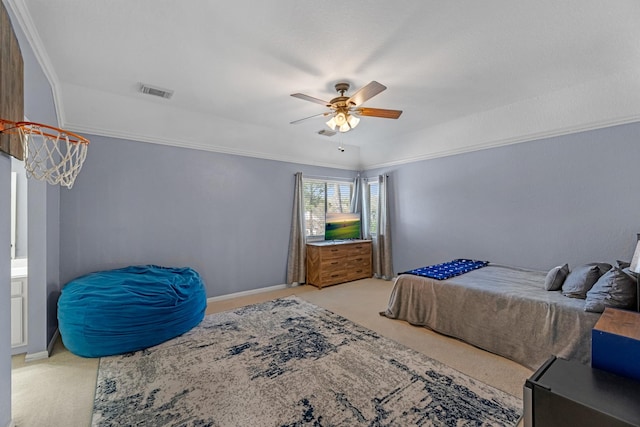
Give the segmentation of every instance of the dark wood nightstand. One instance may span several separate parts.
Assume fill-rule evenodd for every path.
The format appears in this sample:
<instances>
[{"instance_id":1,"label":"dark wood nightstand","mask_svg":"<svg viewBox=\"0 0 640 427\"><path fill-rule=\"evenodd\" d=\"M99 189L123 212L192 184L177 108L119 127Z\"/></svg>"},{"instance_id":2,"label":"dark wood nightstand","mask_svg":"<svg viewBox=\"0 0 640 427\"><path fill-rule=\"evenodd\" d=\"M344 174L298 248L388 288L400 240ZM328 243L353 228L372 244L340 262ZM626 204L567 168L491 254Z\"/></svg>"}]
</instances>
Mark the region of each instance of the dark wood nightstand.
<instances>
[{"instance_id":1,"label":"dark wood nightstand","mask_svg":"<svg viewBox=\"0 0 640 427\"><path fill-rule=\"evenodd\" d=\"M640 382L573 361L569 361L552 357L527 380L524 387L524 427L619 427L640 426L640 406L637 401L640 394Z\"/></svg>"}]
</instances>

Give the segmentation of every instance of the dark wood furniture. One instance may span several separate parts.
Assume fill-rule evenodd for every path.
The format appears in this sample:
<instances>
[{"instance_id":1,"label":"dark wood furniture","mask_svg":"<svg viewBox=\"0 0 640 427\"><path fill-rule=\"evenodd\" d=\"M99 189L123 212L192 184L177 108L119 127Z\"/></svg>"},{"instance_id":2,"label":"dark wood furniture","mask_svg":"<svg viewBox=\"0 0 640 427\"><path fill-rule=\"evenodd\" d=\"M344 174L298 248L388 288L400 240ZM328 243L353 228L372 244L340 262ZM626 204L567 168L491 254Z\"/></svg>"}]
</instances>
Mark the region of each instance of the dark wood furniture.
<instances>
[{"instance_id":1,"label":"dark wood furniture","mask_svg":"<svg viewBox=\"0 0 640 427\"><path fill-rule=\"evenodd\" d=\"M18 41L13 28L7 11L4 4L0 4L0 119L16 122L24 121L24 68L23 59ZM20 137L14 128L13 132L0 134L0 152L5 152L21 161L25 158ZM0 124L0 128L5 127Z\"/></svg>"},{"instance_id":2,"label":"dark wood furniture","mask_svg":"<svg viewBox=\"0 0 640 427\"><path fill-rule=\"evenodd\" d=\"M372 276L372 248L370 240L339 241L338 242L328 241L306 243L306 283L322 288L322 287L370 277Z\"/></svg>"},{"instance_id":3,"label":"dark wood furniture","mask_svg":"<svg viewBox=\"0 0 640 427\"><path fill-rule=\"evenodd\" d=\"M552 357L527 380L524 387L525 427L615 427L640 426L640 406L637 401L640 394L640 382L573 361L569 361Z\"/></svg>"}]
</instances>

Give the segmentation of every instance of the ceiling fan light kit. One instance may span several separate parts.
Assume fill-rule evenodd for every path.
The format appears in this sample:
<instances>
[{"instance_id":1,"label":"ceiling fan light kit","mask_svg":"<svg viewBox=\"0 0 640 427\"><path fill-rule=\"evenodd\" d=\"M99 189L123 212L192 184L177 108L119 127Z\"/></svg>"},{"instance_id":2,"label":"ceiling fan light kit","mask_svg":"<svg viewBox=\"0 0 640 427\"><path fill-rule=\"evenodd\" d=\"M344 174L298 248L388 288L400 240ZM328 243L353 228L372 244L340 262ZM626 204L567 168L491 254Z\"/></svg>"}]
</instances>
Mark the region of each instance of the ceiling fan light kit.
<instances>
[{"instance_id":1,"label":"ceiling fan light kit","mask_svg":"<svg viewBox=\"0 0 640 427\"><path fill-rule=\"evenodd\" d=\"M350 97L344 95L350 86L349 83L342 82L335 84L335 89L341 95L328 102L306 95L299 93L292 94L291 96L323 105L331 109L331 111L315 115L307 118L294 121L290 124L296 124L314 117L331 115L331 117L326 123L329 128L333 131L337 129L343 133L355 128L361 120L355 115L396 119L402 114L402 110L391 110L372 108L362 108L360 105L374 96L385 90L387 87L373 80Z\"/></svg>"},{"instance_id":2,"label":"ceiling fan light kit","mask_svg":"<svg viewBox=\"0 0 640 427\"><path fill-rule=\"evenodd\" d=\"M336 130L337 127L340 132L346 132L356 127L359 123L360 119L344 111L340 111L333 116L330 120L326 122L327 126L332 130Z\"/></svg>"}]
</instances>

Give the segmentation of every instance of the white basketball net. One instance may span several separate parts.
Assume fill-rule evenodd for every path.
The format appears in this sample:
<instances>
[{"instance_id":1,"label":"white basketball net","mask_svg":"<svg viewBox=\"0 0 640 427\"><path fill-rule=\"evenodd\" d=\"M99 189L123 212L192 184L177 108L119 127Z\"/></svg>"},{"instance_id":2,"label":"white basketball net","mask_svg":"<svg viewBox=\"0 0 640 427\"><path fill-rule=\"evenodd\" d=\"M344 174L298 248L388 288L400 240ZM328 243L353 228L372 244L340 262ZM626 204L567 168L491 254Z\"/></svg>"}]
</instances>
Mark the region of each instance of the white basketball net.
<instances>
[{"instance_id":1,"label":"white basketball net","mask_svg":"<svg viewBox=\"0 0 640 427\"><path fill-rule=\"evenodd\" d=\"M56 128L51 128L33 123L23 124L19 129L24 149L24 160L27 176L41 180L53 185L59 184L71 188L81 168L86 157L88 141L75 135L70 135Z\"/></svg>"}]
</instances>

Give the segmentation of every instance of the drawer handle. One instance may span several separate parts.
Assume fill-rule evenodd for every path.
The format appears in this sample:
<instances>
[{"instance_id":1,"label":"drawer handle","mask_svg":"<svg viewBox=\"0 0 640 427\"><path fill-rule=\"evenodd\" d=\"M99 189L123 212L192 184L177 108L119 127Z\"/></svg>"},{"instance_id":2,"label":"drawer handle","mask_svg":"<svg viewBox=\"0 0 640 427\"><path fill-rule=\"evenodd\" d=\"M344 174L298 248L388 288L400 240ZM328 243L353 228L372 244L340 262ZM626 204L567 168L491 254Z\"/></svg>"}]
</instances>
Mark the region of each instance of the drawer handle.
<instances>
[{"instance_id":1,"label":"drawer handle","mask_svg":"<svg viewBox=\"0 0 640 427\"><path fill-rule=\"evenodd\" d=\"M336 252L340 250L338 249L331 249L332 252Z\"/></svg>"},{"instance_id":2,"label":"drawer handle","mask_svg":"<svg viewBox=\"0 0 640 427\"><path fill-rule=\"evenodd\" d=\"M332 274L331 277L333 278L338 277L341 275L339 274Z\"/></svg>"},{"instance_id":3,"label":"drawer handle","mask_svg":"<svg viewBox=\"0 0 640 427\"><path fill-rule=\"evenodd\" d=\"M336 265L340 263L338 261L334 261L330 263L333 265Z\"/></svg>"},{"instance_id":4,"label":"drawer handle","mask_svg":"<svg viewBox=\"0 0 640 427\"><path fill-rule=\"evenodd\" d=\"M356 261L362 261L363 259L364 258L360 258L356 259Z\"/></svg>"},{"instance_id":5,"label":"drawer handle","mask_svg":"<svg viewBox=\"0 0 640 427\"><path fill-rule=\"evenodd\" d=\"M361 273L364 271L362 270L357 270L356 273Z\"/></svg>"}]
</instances>

